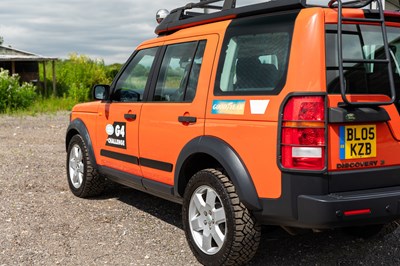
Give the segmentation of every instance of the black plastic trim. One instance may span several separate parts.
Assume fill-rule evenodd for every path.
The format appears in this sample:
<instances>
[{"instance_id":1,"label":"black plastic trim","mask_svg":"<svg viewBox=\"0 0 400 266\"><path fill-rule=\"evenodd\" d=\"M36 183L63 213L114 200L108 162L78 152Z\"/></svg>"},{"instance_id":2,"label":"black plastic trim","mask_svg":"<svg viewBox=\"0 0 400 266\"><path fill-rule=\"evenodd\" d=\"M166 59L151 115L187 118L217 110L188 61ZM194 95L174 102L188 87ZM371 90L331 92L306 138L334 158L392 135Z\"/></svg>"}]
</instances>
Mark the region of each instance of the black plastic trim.
<instances>
[{"instance_id":1,"label":"black plastic trim","mask_svg":"<svg viewBox=\"0 0 400 266\"><path fill-rule=\"evenodd\" d=\"M142 177L131 174L113 169L107 167L99 166L98 172L105 176L110 180L117 183L139 190L153 195L177 203L182 204L182 198L178 196L175 196L173 186L150 180L142 178Z\"/></svg>"},{"instance_id":2,"label":"black plastic trim","mask_svg":"<svg viewBox=\"0 0 400 266\"><path fill-rule=\"evenodd\" d=\"M171 12L156 29L155 32L157 35L166 34L173 32L182 28L187 28L193 25L201 25L223 20L230 19L236 17L244 17L251 16L268 13L272 13L281 11L294 10L298 10L306 7L306 0L286 0L284 1L272 1L236 8L194 17L183 19L181 19L185 16L182 16L183 10L180 8L171 11Z\"/></svg>"},{"instance_id":3,"label":"black plastic trim","mask_svg":"<svg viewBox=\"0 0 400 266\"><path fill-rule=\"evenodd\" d=\"M386 187L396 186L400 186L400 180L399 176L400 170L400 166L389 167L375 168L359 170L352 170L336 172L329 172L329 192L343 192L357 190L372 189ZM381 164L381 161L375 161L378 166ZM374 161L372 157L372 161Z\"/></svg>"},{"instance_id":4,"label":"black plastic trim","mask_svg":"<svg viewBox=\"0 0 400 266\"><path fill-rule=\"evenodd\" d=\"M137 116L136 114L124 114L124 118L129 121L133 121L136 120Z\"/></svg>"},{"instance_id":5,"label":"black plastic trim","mask_svg":"<svg viewBox=\"0 0 400 266\"><path fill-rule=\"evenodd\" d=\"M246 167L240 157L229 144L218 138L211 136L202 136L194 139L185 145L180 154L177 161L175 171L175 194L179 196L179 178L188 178L181 175L181 171L184 164L187 159L192 156L199 153L206 154L216 159L220 163L235 186L237 192L239 197L246 207L252 210L259 210L261 207L257 192L251 177Z\"/></svg>"},{"instance_id":6,"label":"black plastic trim","mask_svg":"<svg viewBox=\"0 0 400 266\"><path fill-rule=\"evenodd\" d=\"M70 122L70 123L67 130L66 137L66 151L68 148L70 137L69 139L70 132L75 129L78 133L83 139L88 150L89 155L89 159L92 165L96 168L97 166L96 158L94 152L92 142L86 126L84 122L81 119L77 118Z\"/></svg>"},{"instance_id":7,"label":"black plastic trim","mask_svg":"<svg viewBox=\"0 0 400 266\"><path fill-rule=\"evenodd\" d=\"M400 16L399 16L397 11L392 11L392 13L387 13L385 10L384 15L386 23L387 22L391 22L400 23ZM375 10L363 9L365 18L376 19L378 16L379 18L379 12Z\"/></svg>"},{"instance_id":8,"label":"black plastic trim","mask_svg":"<svg viewBox=\"0 0 400 266\"><path fill-rule=\"evenodd\" d=\"M260 199L263 207L262 211L257 211L253 212L258 221L263 224L290 226L304 228L323 229L339 227L360 226L370 224L383 224L400 218L400 186L392 186L384 188L368 189L361 189L344 192L329 192L329 176L321 174L282 173L282 193L280 198L274 199ZM358 210L361 209L371 209L371 214L348 216L342 215L346 211Z\"/></svg>"},{"instance_id":9,"label":"black plastic trim","mask_svg":"<svg viewBox=\"0 0 400 266\"><path fill-rule=\"evenodd\" d=\"M144 158L140 158L139 161L141 166L143 166L159 170L168 172L172 172L173 168L173 165L170 163L160 161Z\"/></svg>"},{"instance_id":10,"label":"black plastic trim","mask_svg":"<svg viewBox=\"0 0 400 266\"><path fill-rule=\"evenodd\" d=\"M326 228L343 227L373 224L384 224L396 220L400 217L400 187L393 187L379 190L359 191L354 191L350 193L332 194L322 196L308 195L303 195L299 196L298 200L299 224L311 228L317 228L321 229ZM346 216L343 214L347 211L358 210L369 209L371 214L356 215L354 216Z\"/></svg>"},{"instance_id":11,"label":"black plastic trim","mask_svg":"<svg viewBox=\"0 0 400 266\"><path fill-rule=\"evenodd\" d=\"M375 122L386 122L391 120L389 115L385 109L378 107L372 108L374 107L361 107L357 108L351 107L335 107L333 108L329 108L329 123L359 123L366 122L370 123Z\"/></svg>"},{"instance_id":12,"label":"black plastic trim","mask_svg":"<svg viewBox=\"0 0 400 266\"><path fill-rule=\"evenodd\" d=\"M178 118L178 122L183 123L195 123L197 122L197 118L196 117L188 116L179 116Z\"/></svg>"},{"instance_id":13,"label":"black plastic trim","mask_svg":"<svg viewBox=\"0 0 400 266\"><path fill-rule=\"evenodd\" d=\"M138 165L139 163L138 157L134 156L129 156L131 155L124 154L102 149L100 152L101 156L103 156L121 161L129 163Z\"/></svg>"},{"instance_id":14,"label":"black plastic trim","mask_svg":"<svg viewBox=\"0 0 400 266\"><path fill-rule=\"evenodd\" d=\"M159 170L168 172L172 172L173 168L172 164L155 160L143 158L138 158L138 157L125 154L111 151L102 149L100 152L101 155L110 158L129 163Z\"/></svg>"}]
</instances>

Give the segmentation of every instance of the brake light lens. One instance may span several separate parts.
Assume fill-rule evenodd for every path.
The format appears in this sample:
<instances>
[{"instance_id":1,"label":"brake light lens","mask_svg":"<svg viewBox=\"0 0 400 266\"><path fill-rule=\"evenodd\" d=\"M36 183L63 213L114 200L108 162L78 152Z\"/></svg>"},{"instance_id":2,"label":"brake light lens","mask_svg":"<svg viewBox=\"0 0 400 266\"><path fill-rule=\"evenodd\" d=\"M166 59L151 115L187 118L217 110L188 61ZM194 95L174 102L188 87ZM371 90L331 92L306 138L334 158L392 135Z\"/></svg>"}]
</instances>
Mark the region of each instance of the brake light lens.
<instances>
[{"instance_id":1,"label":"brake light lens","mask_svg":"<svg viewBox=\"0 0 400 266\"><path fill-rule=\"evenodd\" d=\"M289 99L286 104L283 110L283 116L281 128L281 163L284 168L314 170L322 170L325 166L325 155L326 141L325 137L326 133L325 124L325 101L323 96L296 96Z\"/></svg>"}]
</instances>

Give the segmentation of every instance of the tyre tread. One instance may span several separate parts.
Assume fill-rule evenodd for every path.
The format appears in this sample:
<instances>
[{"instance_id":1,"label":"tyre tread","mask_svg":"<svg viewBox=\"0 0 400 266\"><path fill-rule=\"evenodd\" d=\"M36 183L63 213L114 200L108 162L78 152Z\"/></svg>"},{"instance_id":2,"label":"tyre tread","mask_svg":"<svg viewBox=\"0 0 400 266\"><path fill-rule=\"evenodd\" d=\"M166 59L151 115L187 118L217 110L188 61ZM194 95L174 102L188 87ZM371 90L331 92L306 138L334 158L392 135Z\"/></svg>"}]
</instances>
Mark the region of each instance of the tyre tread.
<instances>
[{"instance_id":1,"label":"tyre tread","mask_svg":"<svg viewBox=\"0 0 400 266\"><path fill-rule=\"evenodd\" d=\"M230 253L226 257L224 263L221 265L241 265L246 263L252 259L257 251L261 236L261 228L255 220L253 216L240 200L240 199L233 184L229 178L220 171L213 169L206 169L205 171L213 175L219 179L223 185L229 196L234 213L235 221L235 233Z\"/></svg>"},{"instance_id":2,"label":"tyre tread","mask_svg":"<svg viewBox=\"0 0 400 266\"><path fill-rule=\"evenodd\" d=\"M81 198L85 198L97 196L103 192L105 187L105 178L99 174L91 162L89 153L86 145L83 139L80 135L76 135L72 137L70 143L70 147L74 142L81 146L85 162L86 162L85 168L86 174L84 183L82 184L83 188L76 190L71 188L74 195ZM68 167L68 163L69 151L67 157L67 169ZM69 180L69 175L68 178Z\"/></svg>"}]
</instances>

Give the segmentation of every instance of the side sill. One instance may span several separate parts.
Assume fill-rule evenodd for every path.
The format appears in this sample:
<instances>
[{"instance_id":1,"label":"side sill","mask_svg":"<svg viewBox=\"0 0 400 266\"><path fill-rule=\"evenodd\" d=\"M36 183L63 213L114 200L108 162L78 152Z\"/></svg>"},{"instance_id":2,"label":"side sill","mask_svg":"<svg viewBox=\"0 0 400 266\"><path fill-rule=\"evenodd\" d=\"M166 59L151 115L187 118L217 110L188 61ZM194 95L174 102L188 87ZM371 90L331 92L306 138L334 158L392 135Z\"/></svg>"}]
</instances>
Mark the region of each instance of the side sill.
<instances>
[{"instance_id":1,"label":"side sill","mask_svg":"<svg viewBox=\"0 0 400 266\"><path fill-rule=\"evenodd\" d=\"M142 177L120 171L108 167L100 166L98 168L99 173L103 175L113 182L118 183L137 190L156 196L175 203L181 204L183 203L183 199L174 195L174 187L169 185L164 184L159 182L142 178Z\"/></svg>"}]
</instances>

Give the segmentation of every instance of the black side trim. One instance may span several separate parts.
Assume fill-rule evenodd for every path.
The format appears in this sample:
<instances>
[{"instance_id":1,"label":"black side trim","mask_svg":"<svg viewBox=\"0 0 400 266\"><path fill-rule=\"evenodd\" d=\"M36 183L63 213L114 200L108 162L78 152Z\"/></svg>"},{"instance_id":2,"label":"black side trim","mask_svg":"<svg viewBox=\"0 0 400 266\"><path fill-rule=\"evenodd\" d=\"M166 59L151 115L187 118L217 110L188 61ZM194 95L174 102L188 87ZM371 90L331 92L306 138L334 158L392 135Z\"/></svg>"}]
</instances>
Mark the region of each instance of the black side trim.
<instances>
[{"instance_id":1,"label":"black side trim","mask_svg":"<svg viewBox=\"0 0 400 266\"><path fill-rule=\"evenodd\" d=\"M339 107L335 108L329 108L329 123L349 123L372 122L386 122L390 120L390 117L385 109L379 107L373 108L369 107L353 108L346 108Z\"/></svg>"},{"instance_id":2,"label":"black side trim","mask_svg":"<svg viewBox=\"0 0 400 266\"><path fill-rule=\"evenodd\" d=\"M69 142L75 133L76 131L82 137L88 150L89 154L89 161L90 159L92 165L96 168L97 164L92 144L91 139L85 124L84 123L81 119L77 118L70 122L69 126L67 130L66 139L66 149L68 149Z\"/></svg>"},{"instance_id":3,"label":"black side trim","mask_svg":"<svg viewBox=\"0 0 400 266\"><path fill-rule=\"evenodd\" d=\"M125 162L143 166L159 170L168 172L172 172L173 168L173 165L169 163L154 160L143 158L138 158L138 157L106 150L101 150L101 155L110 158Z\"/></svg>"},{"instance_id":4,"label":"black side trim","mask_svg":"<svg viewBox=\"0 0 400 266\"><path fill-rule=\"evenodd\" d=\"M254 210L259 210L261 207L257 192L251 177L246 167L240 157L231 146L222 140L212 136L202 136L194 139L185 145L180 154L177 161L175 171L175 178L174 182L175 186L175 195L179 195L182 196L184 192L184 188L186 184L182 185L182 182L186 181L188 177L184 175L185 171L186 161L197 154L206 154L214 158L222 166L233 183L240 198L247 208Z\"/></svg>"},{"instance_id":5,"label":"black side trim","mask_svg":"<svg viewBox=\"0 0 400 266\"><path fill-rule=\"evenodd\" d=\"M142 177L130 174L120 171L106 167L99 166L98 171L112 181L156 196L176 203L182 204L182 199L179 195L175 196L173 186L150 180L142 178Z\"/></svg>"},{"instance_id":6,"label":"black side trim","mask_svg":"<svg viewBox=\"0 0 400 266\"><path fill-rule=\"evenodd\" d=\"M103 156L114 159L130 163L138 165L139 163L139 161L137 157L124 154L119 153L106 150L101 150L100 154Z\"/></svg>"},{"instance_id":7,"label":"black side trim","mask_svg":"<svg viewBox=\"0 0 400 266\"><path fill-rule=\"evenodd\" d=\"M153 160L144 158L140 158L140 165L151 168L159 170L168 172L172 172L173 168L173 165L169 163Z\"/></svg>"},{"instance_id":8,"label":"black side trim","mask_svg":"<svg viewBox=\"0 0 400 266\"><path fill-rule=\"evenodd\" d=\"M104 175L109 179L114 182L133 188L144 191L144 188L142 182L142 177L130 174L103 166L99 166L98 172Z\"/></svg>"}]
</instances>

